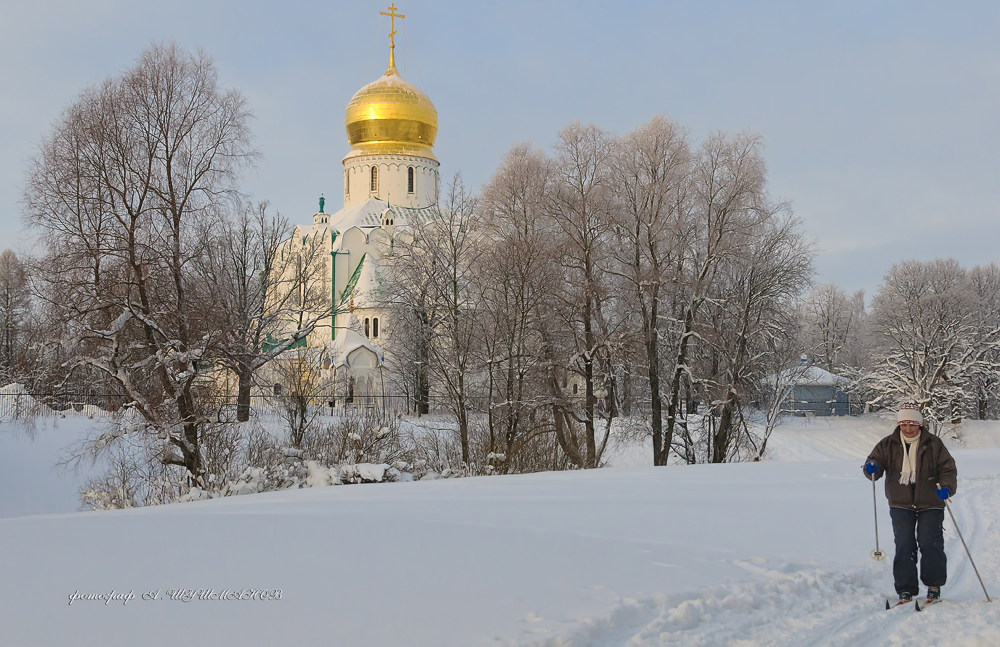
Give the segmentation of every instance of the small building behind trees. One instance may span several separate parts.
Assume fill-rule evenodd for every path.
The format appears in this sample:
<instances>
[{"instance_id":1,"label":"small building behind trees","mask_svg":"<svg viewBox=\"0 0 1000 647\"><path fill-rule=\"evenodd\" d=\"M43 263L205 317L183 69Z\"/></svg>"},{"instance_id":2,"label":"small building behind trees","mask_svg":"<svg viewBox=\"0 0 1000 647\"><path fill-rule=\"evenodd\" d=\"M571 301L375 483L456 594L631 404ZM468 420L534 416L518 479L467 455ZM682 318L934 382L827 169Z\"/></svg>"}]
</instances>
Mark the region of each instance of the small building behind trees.
<instances>
[{"instance_id":1,"label":"small building behind trees","mask_svg":"<svg viewBox=\"0 0 1000 647\"><path fill-rule=\"evenodd\" d=\"M848 379L816 366L801 366L787 372L787 385L785 399L782 408L784 413L799 416L839 416L853 414L848 391L852 381Z\"/></svg>"}]
</instances>

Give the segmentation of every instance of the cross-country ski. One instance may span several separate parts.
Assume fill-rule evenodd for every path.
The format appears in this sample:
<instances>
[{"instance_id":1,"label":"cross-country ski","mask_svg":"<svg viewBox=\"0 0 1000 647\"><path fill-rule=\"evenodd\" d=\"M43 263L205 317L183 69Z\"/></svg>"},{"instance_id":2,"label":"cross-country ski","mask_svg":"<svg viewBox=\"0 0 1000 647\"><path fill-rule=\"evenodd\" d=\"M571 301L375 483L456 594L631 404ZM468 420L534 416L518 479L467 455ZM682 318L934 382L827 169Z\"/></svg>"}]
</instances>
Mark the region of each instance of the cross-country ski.
<instances>
[{"instance_id":1,"label":"cross-country ski","mask_svg":"<svg viewBox=\"0 0 1000 647\"><path fill-rule=\"evenodd\" d=\"M931 599L926 599L921 603L918 599L915 603L915 611L921 611L928 607L934 605L939 604L944 601L940 598L929 598Z\"/></svg>"}]
</instances>

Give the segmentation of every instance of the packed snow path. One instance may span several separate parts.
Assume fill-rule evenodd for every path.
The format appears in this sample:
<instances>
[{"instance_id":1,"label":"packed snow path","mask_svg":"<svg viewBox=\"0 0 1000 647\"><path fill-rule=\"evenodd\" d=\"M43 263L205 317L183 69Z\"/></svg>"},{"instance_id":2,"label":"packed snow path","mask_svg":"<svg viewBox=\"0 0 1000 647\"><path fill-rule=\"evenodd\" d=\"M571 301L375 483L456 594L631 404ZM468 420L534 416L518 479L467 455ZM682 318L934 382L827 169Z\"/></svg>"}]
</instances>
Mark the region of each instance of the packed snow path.
<instances>
[{"instance_id":1,"label":"packed snow path","mask_svg":"<svg viewBox=\"0 0 1000 647\"><path fill-rule=\"evenodd\" d=\"M949 518L946 522L946 548L951 563L945 602L917 614L912 603L886 611L883 603L895 593L886 590L884 569L874 566L832 573L794 563L771 564L762 559L734 563L761 577L746 583L711 586L695 592L624 601L609 614L586 621L554 638L518 643L556 647L610 646L633 647L677 645L706 646L888 646L892 645L923 646L994 647L1000 644L1000 602L987 605L981 586ZM956 516L965 521L963 532L982 575L995 586L1000 572L1000 477L990 476L965 481L964 495L951 505Z\"/></svg>"}]
</instances>

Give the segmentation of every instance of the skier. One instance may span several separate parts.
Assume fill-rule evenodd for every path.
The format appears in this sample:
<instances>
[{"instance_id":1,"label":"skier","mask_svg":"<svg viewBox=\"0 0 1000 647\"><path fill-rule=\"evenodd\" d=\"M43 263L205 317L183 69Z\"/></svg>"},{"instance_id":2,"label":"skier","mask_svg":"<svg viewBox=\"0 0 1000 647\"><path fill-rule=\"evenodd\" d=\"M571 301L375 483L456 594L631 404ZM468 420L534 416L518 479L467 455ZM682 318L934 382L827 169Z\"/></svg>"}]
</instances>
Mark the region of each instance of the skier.
<instances>
[{"instance_id":1,"label":"skier","mask_svg":"<svg viewBox=\"0 0 1000 647\"><path fill-rule=\"evenodd\" d=\"M887 472L885 491L889 504L895 540L895 555L893 563L893 576L900 603L912 600L919 592L917 569L918 546L921 557L920 578L927 587L927 599L931 602L938 601L947 577L943 530L945 500L957 491L957 469L953 458L941 439L926 431L919 405L914 402L904 402L898 411L897 424L892 434L882 439L871 452L863 468L866 477L875 481Z\"/></svg>"}]
</instances>

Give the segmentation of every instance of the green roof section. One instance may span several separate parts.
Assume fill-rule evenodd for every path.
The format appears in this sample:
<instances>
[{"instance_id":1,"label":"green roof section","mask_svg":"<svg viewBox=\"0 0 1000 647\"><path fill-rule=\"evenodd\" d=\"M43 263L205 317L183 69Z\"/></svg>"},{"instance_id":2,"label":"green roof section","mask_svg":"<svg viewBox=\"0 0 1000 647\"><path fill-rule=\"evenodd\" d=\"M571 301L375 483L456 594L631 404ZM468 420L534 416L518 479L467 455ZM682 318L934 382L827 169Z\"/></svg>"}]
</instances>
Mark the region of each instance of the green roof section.
<instances>
[{"instance_id":1,"label":"green roof section","mask_svg":"<svg viewBox=\"0 0 1000 647\"><path fill-rule=\"evenodd\" d=\"M340 300L336 307L342 306L347 298L352 294L355 287L361 274L367 255L367 254L363 254L355 270L352 274L341 294Z\"/></svg>"},{"instance_id":2,"label":"green roof section","mask_svg":"<svg viewBox=\"0 0 1000 647\"><path fill-rule=\"evenodd\" d=\"M288 339L276 339L269 335L268 334L262 345L264 352L270 352ZM289 350L301 348L305 348L307 340L304 336L291 345L285 350Z\"/></svg>"}]
</instances>

